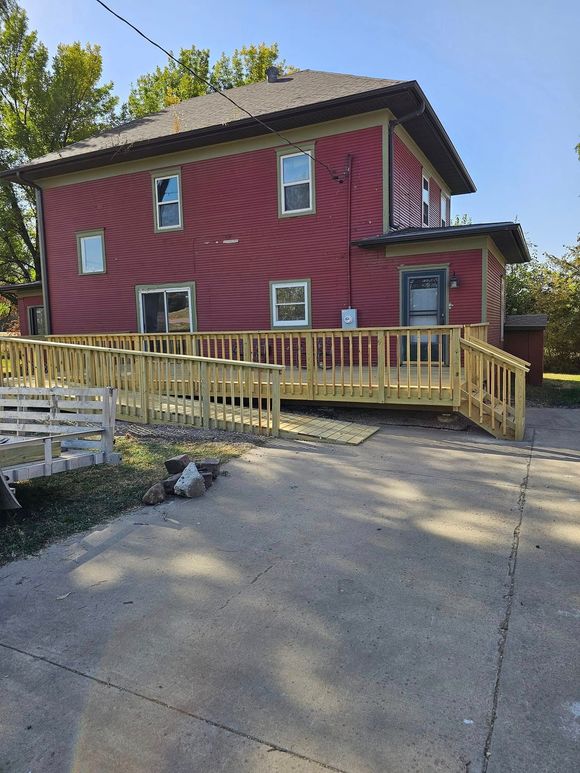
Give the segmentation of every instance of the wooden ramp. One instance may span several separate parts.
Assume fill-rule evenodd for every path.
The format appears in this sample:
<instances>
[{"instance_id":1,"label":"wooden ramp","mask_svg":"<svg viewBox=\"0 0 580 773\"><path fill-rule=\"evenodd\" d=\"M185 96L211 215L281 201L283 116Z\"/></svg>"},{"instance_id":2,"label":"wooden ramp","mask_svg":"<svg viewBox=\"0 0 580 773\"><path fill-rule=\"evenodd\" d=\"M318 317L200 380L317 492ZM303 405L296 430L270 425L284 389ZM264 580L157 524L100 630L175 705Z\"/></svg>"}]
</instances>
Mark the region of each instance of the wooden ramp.
<instances>
[{"instance_id":1,"label":"wooden ramp","mask_svg":"<svg viewBox=\"0 0 580 773\"><path fill-rule=\"evenodd\" d=\"M378 431L379 427L313 416L282 412L280 416L280 435L294 439L305 440L316 440L330 443L358 445Z\"/></svg>"}]
</instances>

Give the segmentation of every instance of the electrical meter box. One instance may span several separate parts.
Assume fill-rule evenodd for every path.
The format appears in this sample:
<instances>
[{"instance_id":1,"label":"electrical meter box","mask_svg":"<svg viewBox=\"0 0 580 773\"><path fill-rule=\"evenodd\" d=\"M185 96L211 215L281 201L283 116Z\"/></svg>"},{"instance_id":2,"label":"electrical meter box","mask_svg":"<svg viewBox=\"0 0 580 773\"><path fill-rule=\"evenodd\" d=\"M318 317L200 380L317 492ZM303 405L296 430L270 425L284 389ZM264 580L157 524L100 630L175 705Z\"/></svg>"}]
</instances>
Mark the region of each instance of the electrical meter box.
<instances>
[{"instance_id":1,"label":"electrical meter box","mask_svg":"<svg viewBox=\"0 0 580 773\"><path fill-rule=\"evenodd\" d=\"M344 309L341 311L342 329L352 329L357 328L358 324L357 319L357 310L352 308Z\"/></svg>"}]
</instances>

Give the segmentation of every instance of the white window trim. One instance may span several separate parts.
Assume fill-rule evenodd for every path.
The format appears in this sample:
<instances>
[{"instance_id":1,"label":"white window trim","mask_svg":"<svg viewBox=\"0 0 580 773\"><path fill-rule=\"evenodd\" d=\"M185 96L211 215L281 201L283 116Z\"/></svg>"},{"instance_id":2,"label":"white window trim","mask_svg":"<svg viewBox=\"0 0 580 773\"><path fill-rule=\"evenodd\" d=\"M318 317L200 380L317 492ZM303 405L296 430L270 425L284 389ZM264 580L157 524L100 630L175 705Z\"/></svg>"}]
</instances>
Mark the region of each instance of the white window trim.
<instances>
[{"instance_id":1,"label":"white window trim","mask_svg":"<svg viewBox=\"0 0 580 773\"><path fill-rule=\"evenodd\" d=\"M105 274L107 270L106 258L105 239L104 231L101 228L93 231L79 232L76 234L77 240L79 275L88 275ZM84 240L93 238L99 238L101 247L101 268L94 270L85 270L85 258Z\"/></svg>"},{"instance_id":2,"label":"white window trim","mask_svg":"<svg viewBox=\"0 0 580 773\"><path fill-rule=\"evenodd\" d=\"M157 288L153 287L145 289L138 289L139 303L139 324L140 332L145 334L156 335L155 333L148 333L145 331L144 316L144 312L142 298L143 295L155 293L164 293L164 305L166 328L168 328L168 322L167 293L176 292L187 293L189 305L189 331L183 332L194 332L193 317L193 303L191 287L177 286L175 287L161 286ZM157 334L166 334L170 332L167 329Z\"/></svg>"},{"instance_id":3,"label":"white window trim","mask_svg":"<svg viewBox=\"0 0 580 773\"><path fill-rule=\"evenodd\" d=\"M310 152L298 152L280 155L279 161L280 165L280 184L281 210L282 214L297 214L311 212L313 209L313 167L312 169L313 160ZM290 158L304 156L305 154L308 159L308 164L309 176L305 179L288 183L284 183L284 160ZM286 209L285 204L285 188L300 185L305 183L309 183L309 203L308 207L299 209Z\"/></svg>"},{"instance_id":4,"label":"white window trim","mask_svg":"<svg viewBox=\"0 0 580 773\"><path fill-rule=\"evenodd\" d=\"M182 216L181 193L181 175L176 172L169 174L159 174L153 176L153 185L155 208L155 225L157 231L162 231L177 230L182 228ZM173 200L160 202L158 198L157 183L161 180L166 180L173 178L177 179L177 199ZM179 220L178 224L165 226L160 225L160 207L169 204L177 204Z\"/></svg>"},{"instance_id":5,"label":"white window trim","mask_svg":"<svg viewBox=\"0 0 580 773\"><path fill-rule=\"evenodd\" d=\"M441 194L440 213L441 227L446 227L450 225L450 199L446 194L442 192Z\"/></svg>"},{"instance_id":6,"label":"white window trim","mask_svg":"<svg viewBox=\"0 0 580 773\"><path fill-rule=\"evenodd\" d=\"M421 210L421 219L422 227L429 227L430 203L430 181L428 176L423 172L422 174L421 189L422 187ZM425 208L425 204L427 207L427 222L425 222L425 216L424 218ZM425 181L427 184L427 188L425 188Z\"/></svg>"},{"instance_id":7,"label":"white window trim","mask_svg":"<svg viewBox=\"0 0 580 773\"><path fill-rule=\"evenodd\" d=\"M310 327L310 302L309 281L305 280L297 280L295 281L280 281L271 283L271 303L272 327ZM279 305L297 305L295 304L278 304L276 297L276 290L283 287L302 287L304 290L304 299L305 317L301 320L277 320L277 309Z\"/></svg>"}]
</instances>

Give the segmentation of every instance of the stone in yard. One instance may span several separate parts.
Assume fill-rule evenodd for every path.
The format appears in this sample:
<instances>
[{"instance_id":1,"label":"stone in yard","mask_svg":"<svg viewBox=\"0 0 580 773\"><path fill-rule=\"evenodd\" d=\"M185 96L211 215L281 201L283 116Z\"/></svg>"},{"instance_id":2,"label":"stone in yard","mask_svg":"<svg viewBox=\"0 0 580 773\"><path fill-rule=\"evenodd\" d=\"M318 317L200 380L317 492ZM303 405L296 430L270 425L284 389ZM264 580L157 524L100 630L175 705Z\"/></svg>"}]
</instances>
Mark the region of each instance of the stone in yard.
<instances>
[{"instance_id":1,"label":"stone in yard","mask_svg":"<svg viewBox=\"0 0 580 773\"><path fill-rule=\"evenodd\" d=\"M219 475L220 471L220 462L219 458L205 458L201 459L196 459L195 463L197 467L200 471L206 470L212 473L214 480Z\"/></svg>"},{"instance_id":2,"label":"stone in yard","mask_svg":"<svg viewBox=\"0 0 580 773\"><path fill-rule=\"evenodd\" d=\"M204 479L194 463L189 463L178 480L175 485L174 491L176 495L190 498L199 497L205 493L205 486Z\"/></svg>"},{"instance_id":3,"label":"stone in yard","mask_svg":"<svg viewBox=\"0 0 580 773\"><path fill-rule=\"evenodd\" d=\"M162 502L166 499L166 495L164 487L162 483L157 483L149 488L143 497L142 500L144 504L153 505L158 504Z\"/></svg>"},{"instance_id":4,"label":"stone in yard","mask_svg":"<svg viewBox=\"0 0 580 773\"><path fill-rule=\"evenodd\" d=\"M178 473L182 473L187 467L190 463L190 459L187 454L183 454L169 459L165 461L165 465L167 472L171 475Z\"/></svg>"},{"instance_id":5,"label":"stone in yard","mask_svg":"<svg viewBox=\"0 0 580 773\"><path fill-rule=\"evenodd\" d=\"M163 480L162 483L164 490L166 494L173 494L174 492L175 485L181 476L181 472L172 475Z\"/></svg>"}]
</instances>

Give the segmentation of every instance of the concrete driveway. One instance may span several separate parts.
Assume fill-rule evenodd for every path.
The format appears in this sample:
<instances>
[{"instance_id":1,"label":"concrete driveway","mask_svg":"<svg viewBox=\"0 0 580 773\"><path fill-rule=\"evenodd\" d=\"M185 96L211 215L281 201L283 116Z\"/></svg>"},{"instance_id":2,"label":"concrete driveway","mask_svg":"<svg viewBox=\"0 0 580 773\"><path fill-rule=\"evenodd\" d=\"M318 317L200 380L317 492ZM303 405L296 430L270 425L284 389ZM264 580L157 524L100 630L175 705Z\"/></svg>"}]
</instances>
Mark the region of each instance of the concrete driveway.
<instances>
[{"instance_id":1,"label":"concrete driveway","mask_svg":"<svg viewBox=\"0 0 580 773\"><path fill-rule=\"evenodd\" d=\"M0 569L0 769L3 773L143 771L256 773L317 771L555 773L576 769L580 738L580 689L576 667L579 630L580 411L530 411L530 443L502 444L479 434L388 427L358 448L276 441L227 466L229 471L203 500L181 501L130 513L109 525L50 548L38 557Z\"/></svg>"}]
</instances>

